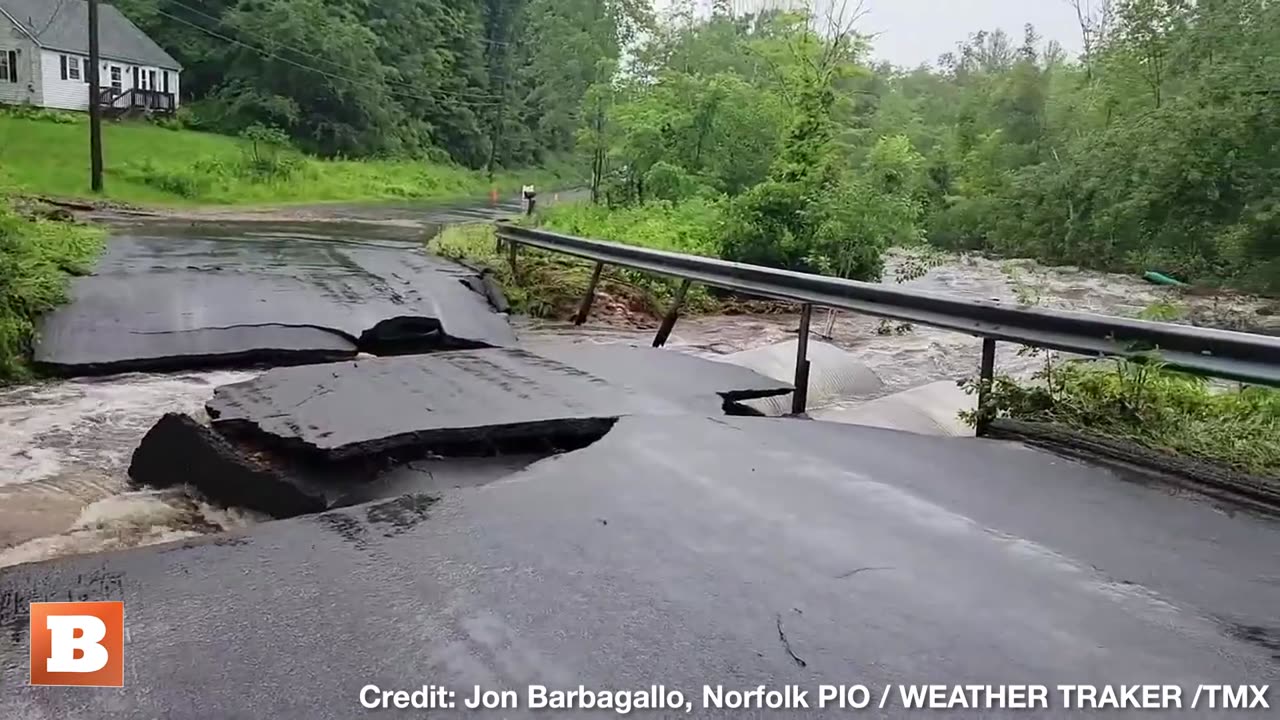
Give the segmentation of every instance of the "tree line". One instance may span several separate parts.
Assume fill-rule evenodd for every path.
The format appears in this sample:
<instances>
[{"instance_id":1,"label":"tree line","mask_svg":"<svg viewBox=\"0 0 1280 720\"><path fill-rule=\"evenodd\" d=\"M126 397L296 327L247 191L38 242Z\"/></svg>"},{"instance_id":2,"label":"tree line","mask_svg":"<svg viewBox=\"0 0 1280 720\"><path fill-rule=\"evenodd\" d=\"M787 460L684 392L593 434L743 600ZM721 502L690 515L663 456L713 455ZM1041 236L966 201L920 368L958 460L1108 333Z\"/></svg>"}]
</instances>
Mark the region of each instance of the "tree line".
<instances>
[{"instance_id":1,"label":"tree line","mask_svg":"<svg viewBox=\"0 0 1280 720\"><path fill-rule=\"evenodd\" d=\"M1073 59L1029 26L1018 40L1001 31L976 32L932 66L905 69L869 63L870 41L856 33L858 16L777 12L736 14L722 1L711 18L698 18L687 1L644 42L631 65L603 78L586 92L577 139L598 201L615 207L658 202L705 203L725 257L862 278L878 278L880 253L886 246L924 239L948 249L979 250L1124 271L1158 270L1189 281L1224 282L1256 290L1280 292L1280 3L1256 0L1068 0L1076 8L1085 52Z\"/></svg>"},{"instance_id":2,"label":"tree line","mask_svg":"<svg viewBox=\"0 0 1280 720\"><path fill-rule=\"evenodd\" d=\"M183 64L183 94L192 99L190 121L200 127L234 134L255 126L281 129L299 148L325 157L418 156L447 159L472 168L537 165L548 157L571 150L580 104L600 59L616 59L650 18L645 0L241 0L115 0L120 9Z\"/></svg>"},{"instance_id":3,"label":"tree line","mask_svg":"<svg viewBox=\"0 0 1280 720\"><path fill-rule=\"evenodd\" d=\"M1075 6L1084 52L1076 59L1028 26L1020 39L998 30L976 32L932 65L906 69L871 63L872 39L858 33L858 12L743 11L728 0L715 0L710 16L698 13L695 0L676 0L663 18L645 0L142 0L117 0L121 7L184 64L183 83L198 125L235 134L253 126L279 127L299 148L325 156L403 156L447 159L471 168L523 167L575 152L599 207L663 214L726 258L860 278L878 278L885 247L927 241L948 249L979 250L1124 271L1157 270L1188 281L1224 282L1251 289L1280 292L1280 5L1272 0L1056 0Z\"/></svg>"}]
</instances>

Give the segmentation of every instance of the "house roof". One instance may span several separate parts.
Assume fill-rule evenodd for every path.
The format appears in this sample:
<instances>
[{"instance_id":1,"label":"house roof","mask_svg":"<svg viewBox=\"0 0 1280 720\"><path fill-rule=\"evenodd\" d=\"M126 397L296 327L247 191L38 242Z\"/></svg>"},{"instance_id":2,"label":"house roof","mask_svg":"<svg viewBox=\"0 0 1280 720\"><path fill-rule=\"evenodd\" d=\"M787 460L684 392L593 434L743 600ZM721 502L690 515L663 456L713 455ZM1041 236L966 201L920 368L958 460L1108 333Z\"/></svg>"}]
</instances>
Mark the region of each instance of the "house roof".
<instances>
[{"instance_id":1,"label":"house roof","mask_svg":"<svg viewBox=\"0 0 1280 720\"><path fill-rule=\"evenodd\" d=\"M86 0L0 0L0 10L29 34L44 48L88 55L88 6ZM99 31L100 53L104 59L176 70L181 70L181 65L118 10L111 5L101 4L99 11Z\"/></svg>"}]
</instances>

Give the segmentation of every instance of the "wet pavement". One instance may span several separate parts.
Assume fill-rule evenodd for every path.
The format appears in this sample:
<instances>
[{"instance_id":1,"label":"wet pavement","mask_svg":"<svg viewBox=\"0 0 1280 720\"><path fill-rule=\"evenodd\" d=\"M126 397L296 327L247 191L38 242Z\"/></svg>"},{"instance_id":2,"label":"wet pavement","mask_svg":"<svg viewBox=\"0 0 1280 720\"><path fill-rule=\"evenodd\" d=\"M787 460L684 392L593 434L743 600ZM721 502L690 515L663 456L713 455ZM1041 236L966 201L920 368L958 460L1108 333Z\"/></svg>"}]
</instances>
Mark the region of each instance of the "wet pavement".
<instances>
[{"instance_id":1,"label":"wet pavement","mask_svg":"<svg viewBox=\"0 0 1280 720\"><path fill-rule=\"evenodd\" d=\"M473 686L520 691L534 683L563 688L638 689L657 684L689 693L701 718L699 687L835 683L1165 683L1182 685L1280 682L1275 608L1280 606L1280 525L1124 481L1103 471L1006 443L939 438L805 421L684 416L623 418L607 436L586 449L538 462L498 483L388 501L255 527L248 533L8 569L0 579L0 716L36 718L268 717L322 719L359 715L362 686L412 690L430 682L469 695ZM26 686L28 602L71 598L126 602L125 688L98 692ZM469 716L518 718L536 714L518 708ZM902 717L902 707L889 705L869 716ZM430 712L433 717L461 717L460 707ZM953 716L992 717L986 710Z\"/></svg>"},{"instance_id":2,"label":"wet pavement","mask_svg":"<svg viewBox=\"0 0 1280 720\"><path fill-rule=\"evenodd\" d=\"M34 362L59 375L84 375L149 370L187 370L202 366L242 366L256 363L291 364L351 358L359 352L401 346L414 349L511 345L516 341L504 318L496 313L480 287L479 273L422 251L421 242L365 239L354 241L344 234L324 237L228 223L193 223L180 227L163 224L115 231L92 276L73 279L69 302L41 320Z\"/></svg>"}]
</instances>

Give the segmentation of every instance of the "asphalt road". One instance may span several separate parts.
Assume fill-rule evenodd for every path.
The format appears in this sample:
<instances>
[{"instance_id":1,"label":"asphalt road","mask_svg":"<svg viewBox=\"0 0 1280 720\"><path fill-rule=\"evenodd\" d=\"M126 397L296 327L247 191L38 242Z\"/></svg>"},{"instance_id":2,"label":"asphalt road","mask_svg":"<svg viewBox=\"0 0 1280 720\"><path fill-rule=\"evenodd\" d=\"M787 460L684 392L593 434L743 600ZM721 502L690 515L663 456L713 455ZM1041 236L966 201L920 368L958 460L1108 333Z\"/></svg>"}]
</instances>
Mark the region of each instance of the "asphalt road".
<instances>
[{"instance_id":1,"label":"asphalt road","mask_svg":"<svg viewBox=\"0 0 1280 720\"><path fill-rule=\"evenodd\" d=\"M604 438L583 450L541 461L499 482L257 526L246 534L8 569L0 579L0 718L351 718L365 715L358 696L364 685L413 690L434 683L468 696L473 686L523 691L530 684L615 690L662 684L687 691L700 718L700 687L836 683L1172 683L1280 683L1280 523L1236 513L1015 445L805 421L685 416L622 418ZM123 598L128 629L123 690L26 687L29 601ZM526 708L477 714L453 710L384 710L386 717L526 717ZM859 714L875 717L909 716L894 703ZM1062 716L1061 709L1019 715Z\"/></svg>"},{"instance_id":2,"label":"asphalt road","mask_svg":"<svg viewBox=\"0 0 1280 720\"><path fill-rule=\"evenodd\" d=\"M121 226L113 233L93 275L73 280L68 303L43 318L33 359L45 369L69 376L144 370L175 370L203 366L300 363L351 358L361 350L382 350L391 345L435 348L509 346L516 341L505 319L495 311L475 271L422 252L419 231L370 224L208 221L200 222L152 221ZM424 222L484 219L498 211L441 209L423 215Z\"/></svg>"},{"instance_id":3,"label":"asphalt road","mask_svg":"<svg viewBox=\"0 0 1280 720\"><path fill-rule=\"evenodd\" d=\"M555 430L628 415L721 414L728 398L774 396L791 391L791 386L740 367L664 350L616 345L565 344L541 348L537 354L519 349L499 348L274 369L252 380L218 388L207 407L217 429L236 427L268 439L272 444L304 449L332 460L369 455L411 445L438 451L443 446L553 435Z\"/></svg>"}]
</instances>

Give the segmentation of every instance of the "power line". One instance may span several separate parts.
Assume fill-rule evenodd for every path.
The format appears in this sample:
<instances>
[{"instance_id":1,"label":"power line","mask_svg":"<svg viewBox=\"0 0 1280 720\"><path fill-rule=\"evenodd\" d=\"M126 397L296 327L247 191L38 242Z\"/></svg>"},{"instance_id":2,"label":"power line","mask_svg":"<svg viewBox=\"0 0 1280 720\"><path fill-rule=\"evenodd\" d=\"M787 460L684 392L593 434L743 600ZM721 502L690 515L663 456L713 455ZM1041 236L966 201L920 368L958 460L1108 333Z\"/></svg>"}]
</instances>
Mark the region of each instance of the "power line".
<instances>
[{"instance_id":1,"label":"power line","mask_svg":"<svg viewBox=\"0 0 1280 720\"><path fill-rule=\"evenodd\" d=\"M390 94L426 102L438 102L439 97L425 97L389 87L380 88L344 75L329 72L291 59L206 28L198 24L158 9L157 14L188 26L215 38L304 70L310 71L329 78L342 81L355 86L373 90L384 90ZM501 102L475 102L475 97L459 96L446 92L441 92L440 95L455 97L471 101L473 105L484 107L493 107Z\"/></svg>"},{"instance_id":2,"label":"power line","mask_svg":"<svg viewBox=\"0 0 1280 720\"><path fill-rule=\"evenodd\" d=\"M345 70L345 66L338 62L325 57L279 41L266 35L237 27L236 30L241 34L256 38L270 45L274 45L305 57L325 63L340 70ZM170 3L213 22L221 24L223 20L215 16L186 4L178 0L169 0ZM444 93L489 100L495 100L497 96L487 93L466 93L454 91ZM408 83L400 82L406 87L411 87Z\"/></svg>"},{"instance_id":3,"label":"power line","mask_svg":"<svg viewBox=\"0 0 1280 720\"><path fill-rule=\"evenodd\" d=\"M42 35L49 30L52 25L56 20L64 5L66 0L59 0L58 4L55 8L49 19L41 30L33 34L38 41Z\"/></svg>"}]
</instances>

